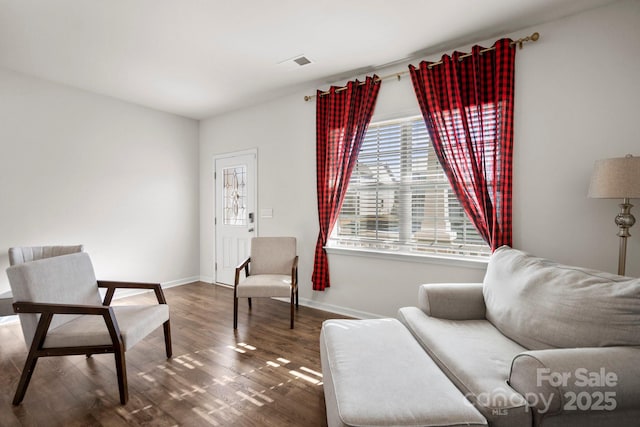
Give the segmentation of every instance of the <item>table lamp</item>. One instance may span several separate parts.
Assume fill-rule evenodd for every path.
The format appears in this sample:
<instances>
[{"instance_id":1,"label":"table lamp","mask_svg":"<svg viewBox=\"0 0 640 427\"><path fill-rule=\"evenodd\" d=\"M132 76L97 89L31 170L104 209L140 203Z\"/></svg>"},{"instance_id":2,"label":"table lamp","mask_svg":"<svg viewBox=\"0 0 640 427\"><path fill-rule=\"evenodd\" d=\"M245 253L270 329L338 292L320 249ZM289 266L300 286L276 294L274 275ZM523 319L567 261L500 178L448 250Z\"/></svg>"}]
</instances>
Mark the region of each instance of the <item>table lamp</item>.
<instances>
[{"instance_id":1,"label":"table lamp","mask_svg":"<svg viewBox=\"0 0 640 427\"><path fill-rule=\"evenodd\" d=\"M627 237L630 237L629 230L635 222L635 217L629 212L633 206L630 202L630 198L640 198L640 157L634 157L629 154L624 157L596 160L591 180L588 196L592 198L613 198L624 199L620 205L621 211L615 218L615 222L619 229L617 234L620 238L618 271L618 275L625 275Z\"/></svg>"}]
</instances>

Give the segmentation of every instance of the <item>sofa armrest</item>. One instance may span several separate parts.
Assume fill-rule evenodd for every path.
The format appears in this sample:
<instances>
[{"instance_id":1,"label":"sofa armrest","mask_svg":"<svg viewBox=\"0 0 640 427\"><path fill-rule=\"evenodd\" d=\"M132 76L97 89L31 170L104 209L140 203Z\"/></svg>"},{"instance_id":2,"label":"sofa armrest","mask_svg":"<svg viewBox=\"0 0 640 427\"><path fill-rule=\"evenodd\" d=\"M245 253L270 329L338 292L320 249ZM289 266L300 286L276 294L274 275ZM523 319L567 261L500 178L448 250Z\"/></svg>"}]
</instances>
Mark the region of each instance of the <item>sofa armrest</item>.
<instances>
[{"instance_id":1,"label":"sofa armrest","mask_svg":"<svg viewBox=\"0 0 640 427\"><path fill-rule=\"evenodd\" d=\"M616 410L622 411L636 408L640 399L640 348L630 347L593 347L587 348L553 349L524 352L516 356L512 362L509 384L526 398L530 407L540 416L554 415L595 411L601 413Z\"/></svg>"},{"instance_id":2,"label":"sofa armrest","mask_svg":"<svg viewBox=\"0 0 640 427\"><path fill-rule=\"evenodd\" d=\"M454 320L473 320L485 318L485 306L483 294L483 287L482 283L439 283L435 284L424 284L419 287L418 305L427 315L438 318Z\"/></svg>"}]
</instances>

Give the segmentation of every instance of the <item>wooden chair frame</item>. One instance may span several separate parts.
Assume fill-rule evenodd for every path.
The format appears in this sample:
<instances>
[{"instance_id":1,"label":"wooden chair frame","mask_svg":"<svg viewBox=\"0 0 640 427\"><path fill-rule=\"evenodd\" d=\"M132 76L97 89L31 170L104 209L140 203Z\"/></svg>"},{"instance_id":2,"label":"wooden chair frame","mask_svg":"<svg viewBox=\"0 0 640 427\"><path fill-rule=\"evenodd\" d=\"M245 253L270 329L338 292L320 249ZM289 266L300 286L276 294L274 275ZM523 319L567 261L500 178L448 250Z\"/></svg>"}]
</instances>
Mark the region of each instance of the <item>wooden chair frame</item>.
<instances>
[{"instance_id":1,"label":"wooden chair frame","mask_svg":"<svg viewBox=\"0 0 640 427\"><path fill-rule=\"evenodd\" d=\"M113 309L109 306L116 290L122 288L150 289L154 291L159 304L167 304L160 284L152 283L119 282L109 281L98 281L98 287L107 289L102 306L54 304L26 302L15 302L13 306L16 313L37 313L41 314L13 401L13 405L19 405L25 394L38 359L44 357L86 354L88 358L93 354L114 353L119 391L120 403L124 405L128 400L128 390L125 357L125 350L116 318ZM107 345L42 348L52 319L55 314L97 315L103 317L112 342ZM163 325L167 358L172 357L172 349L170 329L170 322L168 319Z\"/></svg>"},{"instance_id":2,"label":"wooden chair frame","mask_svg":"<svg viewBox=\"0 0 640 427\"><path fill-rule=\"evenodd\" d=\"M295 308L298 309L298 256L295 257L292 263L291 272L290 315L290 329L294 329L294 299L295 301ZM249 268L251 257L248 258L235 268L234 293L234 320L233 322L234 330L237 329L238 317L238 306L237 287L240 281L240 275L243 269L246 277L250 277ZM250 310L252 307L252 301L250 296L248 299L248 303Z\"/></svg>"}]
</instances>

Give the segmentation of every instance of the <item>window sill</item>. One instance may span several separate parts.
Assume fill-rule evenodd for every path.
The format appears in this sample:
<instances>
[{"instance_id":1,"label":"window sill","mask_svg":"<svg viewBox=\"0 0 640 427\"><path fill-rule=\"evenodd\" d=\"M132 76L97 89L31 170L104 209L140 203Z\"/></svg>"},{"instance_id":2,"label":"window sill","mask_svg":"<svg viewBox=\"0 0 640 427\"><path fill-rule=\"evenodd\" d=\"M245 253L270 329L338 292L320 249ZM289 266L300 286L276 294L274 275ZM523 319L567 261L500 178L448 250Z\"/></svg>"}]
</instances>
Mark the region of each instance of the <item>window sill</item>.
<instances>
[{"instance_id":1,"label":"window sill","mask_svg":"<svg viewBox=\"0 0 640 427\"><path fill-rule=\"evenodd\" d=\"M355 249L329 246L325 246L326 254L331 254L362 257L406 262L410 262L462 267L481 270L485 270L489 261L488 259L474 258L467 258L451 256L428 254L423 254L417 255L403 253L391 252L387 252L379 250Z\"/></svg>"}]
</instances>

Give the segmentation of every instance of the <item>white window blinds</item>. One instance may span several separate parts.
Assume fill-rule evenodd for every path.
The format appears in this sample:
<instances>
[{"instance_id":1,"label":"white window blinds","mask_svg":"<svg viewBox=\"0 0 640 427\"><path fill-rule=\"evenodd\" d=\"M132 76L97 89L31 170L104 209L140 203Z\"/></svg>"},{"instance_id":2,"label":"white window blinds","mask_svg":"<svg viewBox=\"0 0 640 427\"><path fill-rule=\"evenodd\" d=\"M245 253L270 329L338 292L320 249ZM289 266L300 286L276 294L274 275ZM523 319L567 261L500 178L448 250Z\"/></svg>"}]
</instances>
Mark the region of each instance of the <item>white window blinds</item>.
<instances>
[{"instance_id":1,"label":"white window blinds","mask_svg":"<svg viewBox=\"0 0 640 427\"><path fill-rule=\"evenodd\" d=\"M422 116L370 124L358 157L338 220L330 240L330 246L401 253L449 255L459 257L488 257L490 249L470 222L453 192L432 148Z\"/></svg>"}]
</instances>

